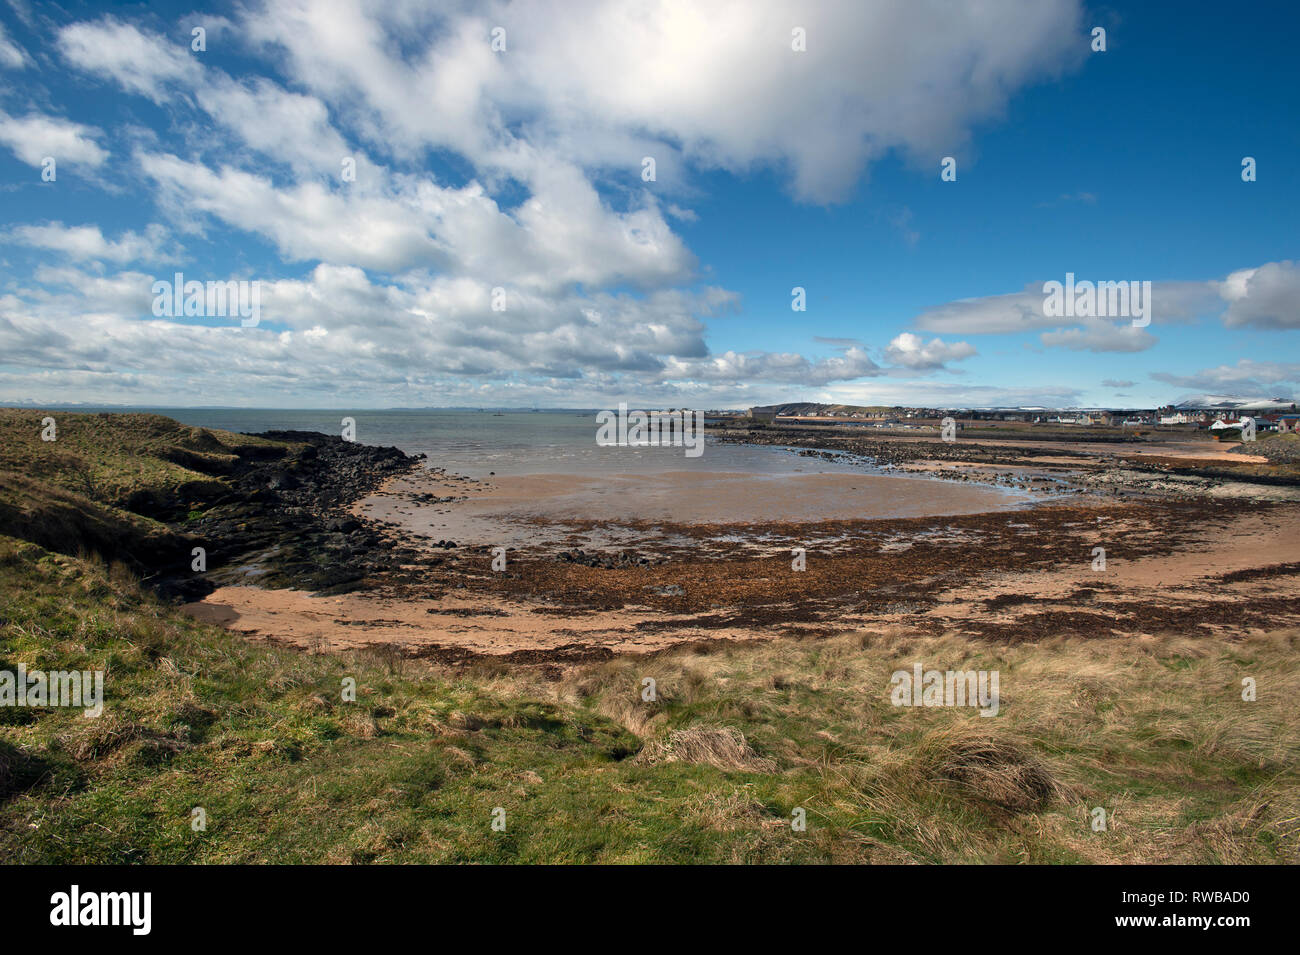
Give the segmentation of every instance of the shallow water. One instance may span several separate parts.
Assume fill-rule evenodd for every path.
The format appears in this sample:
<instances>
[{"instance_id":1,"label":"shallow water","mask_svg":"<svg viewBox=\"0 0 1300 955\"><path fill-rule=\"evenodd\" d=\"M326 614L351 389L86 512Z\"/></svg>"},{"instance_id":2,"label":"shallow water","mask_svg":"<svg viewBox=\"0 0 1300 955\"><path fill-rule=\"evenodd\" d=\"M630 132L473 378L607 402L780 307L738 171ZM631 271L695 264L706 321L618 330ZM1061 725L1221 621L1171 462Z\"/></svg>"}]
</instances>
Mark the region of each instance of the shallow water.
<instances>
[{"instance_id":1,"label":"shallow water","mask_svg":"<svg viewBox=\"0 0 1300 955\"><path fill-rule=\"evenodd\" d=\"M688 458L683 448L598 447L596 441L595 412L563 411L520 412L426 411L337 411L242 409L120 409L158 412L190 425L241 432L276 430L307 430L339 435L343 416L355 419L357 441L366 444L398 447L409 453L426 453L432 463L451 472L481 479L489 475L566 474L638 474L672 470L745 472L750 473L813 473L861 470L852 463L799 457L780 448L715 444L709 439L701 456Z\"/></svg>"},{"instance_id":2,"label":"shallow water","mask_svg":"<svg viewBox=\"0 0 1300 955\"><path fill-rule=\"evenodd\" d=\"M753 473L705 471L665 471L639 474L536 475L491 477L482 483L448 480L427 472L397 479L388 489L359 503L359 514L396 523L408 531L435 540L447 539L471 545L596 547L633 547L652 537L657 546L690 547L690 539L668 532L660 525L698 525L749 526L768 523L795 525L831 520L858 520L980 513L1028 504L1032 496L1003 488L863 471L852 473ZM461 499L432 505L418 501L418 494ZM628 526L639 523L652 525L649 531ZM718 541L734 535L710 532Z\"/></svg>"},{"instance_id":3,"label":"shallow water","mask_svg":"<svg viewBox=\"0 0 1300 955\"><path fill-rule=\"evenodd\" d=\"M803 456L779 447L707 443L702 456L688 457L683 448L599 447L595 412L347 411L249 409L157 409L152 409L190 425L235 431L304 430L340 433L342 417L354 417L357 441L428 455L428 465L486 484L439 490L437 496L468 494L466 502L433 506L415 504L403 496L372 499L364 510L371 516L394 520L423 534L437 538L504 541L539 536L523 527L536 522L595 521L615 525L636 521L688 523L800 522L964 514L1025 505L1032 496L1012 489L900 474L849 456ZM403 486L412 493L431 490L428 482Z\"/></svg>"}]
</instances>

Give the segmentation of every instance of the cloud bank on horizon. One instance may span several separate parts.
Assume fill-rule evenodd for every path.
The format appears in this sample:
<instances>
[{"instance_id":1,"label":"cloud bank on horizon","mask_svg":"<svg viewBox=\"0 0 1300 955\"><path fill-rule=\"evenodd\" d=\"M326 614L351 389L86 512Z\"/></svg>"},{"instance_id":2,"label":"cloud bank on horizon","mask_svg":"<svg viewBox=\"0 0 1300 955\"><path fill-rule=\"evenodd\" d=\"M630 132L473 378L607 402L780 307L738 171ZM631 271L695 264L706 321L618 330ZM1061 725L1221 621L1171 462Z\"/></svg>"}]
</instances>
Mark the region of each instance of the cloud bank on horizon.
<instances>
[{"instance_id":1,"label":"cloud bank on horizon","mask_svg":"<svg viewBox=\"0 0 1300 955\"><path fill-rule=\"evenodd\" d=\"M1086 97L1090 71L1122 72L1133 47L1094 50L1094 16L1076 0L1003 0L975 5L905 0L859 4L616 2L363 3L352 0L257 0L174 17L109 9L42 10L12 1L0 20L0 174L6 211L0 230L0 399L7 401L308 406L525 405L607 406L615 402L718 407L792 400L965 405L1104 403L1117 387L1172 399L1171 390L1293 395L1300 384L1300 361L1285 361L1300 323L1300 266L1294 242L1295 185L1246 181L1234 158L1286 147L1286 129L1235 143L1177 139L1194 156L1227 152L1225 196L1249 190L1238 246L1211 221L1202 236L1182 222L1147 232L1106 210L1127 176L1104 145L1090 150L1090 181L1050 186L994 159L1042 135L1035 113ZM1042 290L1077 261L1081 280L1151 282L1149 323L1094 307L1049 315ZM253 325L203 311L159 313L156 282L256 283L260 315ZM1190 229L1204 262L1173 261L1152 252ZM1179 209L1195 199L1176 181L1152 208ZM1290 217L1291 232L1251 226L1264 215ZM970 197L985 193L1001 212L990 221ZM1124 268L1105 271L1114 246Z\"/></svg>"}]
</instances>

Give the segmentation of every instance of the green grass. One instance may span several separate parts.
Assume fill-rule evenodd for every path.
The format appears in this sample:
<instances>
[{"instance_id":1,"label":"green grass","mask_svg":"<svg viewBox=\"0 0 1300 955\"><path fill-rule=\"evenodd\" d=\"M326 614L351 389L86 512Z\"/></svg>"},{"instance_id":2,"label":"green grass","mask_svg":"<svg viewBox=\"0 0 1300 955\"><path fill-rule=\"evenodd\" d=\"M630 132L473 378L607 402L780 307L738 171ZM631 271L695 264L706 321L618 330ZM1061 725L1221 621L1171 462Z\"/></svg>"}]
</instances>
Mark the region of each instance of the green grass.
<instances>
[{"instance_id":1,"label":"green grass","mask_svg":"<svg viewBox=\"0 0 1300 955\"><path fill-rule=\"evenodd\" d=\"M183 425L165 416L150 414L99 414L0 408L0 471L21 474L97 502L119 506L134 492L145 491L163 495L180 492L189 485L206 485L221 468L235 461L237 448L287 446L282 442ZM56 428L53 441L42 440L43 420L53 417Z\"/></svg>"},{"instance_id":2,"label":"green grass","mask_svg":"<svg viewBox=\"0 0 1300 955\"><path fill-rule=\"evenodd\" d=\"M1294 632L1235 642L1178 638L996 647L953 637L888 630L818 639L773 641L580 666L549 679L538 671L489 666L434 669L393 655L317 655L270 648L190 620L141 593L126 572L0 537L0 668L105 669L108 701L101 719L62 709L0 709L0 860L25 863L440 862L1297 862L1300 858L1299 740L1291 708L1300 687ZM889 674L918 660L945 668L1001 670L1002 713L986 720L968 710L895 708L889 704ZM1098 805L1111 813L1107 832L1091 832L1088 811ZM1241 676L1259 679L1260 701L1240 701ZM640 700L645 675L658 680L659 700ZM345 677L357 680L357 703L343 702ZM789 826L796 806L807 812L807 832ZM190 828L195 806L206 811L206 831ZM496 807L506 809L505 832L490 828Z\"/></svg>"},{"instance_id":3,"label":"green grass","mask_svg":"<svg viewBox=\"0 0 1300 955\"><path fill-rule=\"evenodd\" d=\"M173 520L183 524L199 516L192 503L226 492L225 475L242 450L289 452L295 444L185 426L163 416L147 414L93 414L0 408L0 533L39 543L62 553L101 554L130 563L138 569L180 564L190 549L185 537L162 521ZM54 419L54 440L43 440L46 418Z\"/></svg>"}]
</instances>

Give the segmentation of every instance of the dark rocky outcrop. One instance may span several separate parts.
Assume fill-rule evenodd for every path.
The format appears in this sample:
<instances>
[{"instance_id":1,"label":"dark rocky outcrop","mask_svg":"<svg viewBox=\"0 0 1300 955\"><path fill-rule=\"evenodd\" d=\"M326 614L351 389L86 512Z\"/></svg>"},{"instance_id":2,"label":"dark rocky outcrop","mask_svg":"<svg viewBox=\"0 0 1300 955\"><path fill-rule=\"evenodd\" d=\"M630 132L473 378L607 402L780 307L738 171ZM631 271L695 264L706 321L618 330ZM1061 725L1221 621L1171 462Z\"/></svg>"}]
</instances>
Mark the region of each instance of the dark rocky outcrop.
<instances>
[{"instance_id":1,"label":"dark rocky outcrop","mask_svg":"<svg viewBox=\"0 0 1300 955\"><path fill-rule=\"evenodd\" d=\"M416 553L383 537L378 528L347 513L347 506L377 489L387 478L417 468L424 455L411 456L394 447L373 447L344 441L338 437L300 431L273 431L257 436L289 443L287 453L271 456L262 445L242 450L227 480L225 493L218 500L189 502L188 517L182 525L188 534L203 541L208 559L207 584L254 583L263 586L288 586L336 593L359 588L378 572L397 572L417 559Z\"/></svg>"},{"instance_id":2,"label":"dark rocky outcrop","mask_svg":"<svg viewBox=\"0 0 1300 955\"><path fill-rule=\"evenodd\" d=\"M387 478L418 467L423 456L413 457L394 447L369 447L318 433L279 431L253 436L274 442L248 440L228 434L224 444L204 429L187 429L176 439L176 424L158 416L158 438L133 450L138 456L178 464L199 477L173 485L155 481L119 492L108 492L89 480L83 490L61 486L43 475L6 471L4 493L0 498L0 532L70 555L90 555L126 565L162 597L187 600L199 599L223 583L242 582L334 591L359 587L375 572L397 570L416 561L415 553L382 537L380 529L348 514L347 506L378 488ZM206 571L194 570L194 548L205 550Z\"/></svg>"}]
</instances>

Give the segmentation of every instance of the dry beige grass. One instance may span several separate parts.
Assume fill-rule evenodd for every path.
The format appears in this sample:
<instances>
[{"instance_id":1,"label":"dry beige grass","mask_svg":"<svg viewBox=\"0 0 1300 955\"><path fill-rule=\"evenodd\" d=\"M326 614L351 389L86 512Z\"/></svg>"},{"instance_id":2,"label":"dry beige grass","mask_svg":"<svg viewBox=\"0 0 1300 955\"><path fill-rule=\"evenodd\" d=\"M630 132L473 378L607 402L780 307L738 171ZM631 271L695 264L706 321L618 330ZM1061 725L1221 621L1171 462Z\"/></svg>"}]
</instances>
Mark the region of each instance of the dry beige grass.
<instances>
[{"instance_id":1,"label":"dry beige grass","mask_svg":"<svg viewBox=\"0 0 1300 955\"><path fill-rule=\"evenodd\" d=\"M758 756L746 741L743 733L731 727L692 726L681 730L672 730L663 739L648 741L636 757L637 764L652 765L668 762L685 762L712 766L719 769L755 772L771 772L775 767L775 761Z\"/></svg>"},{"instance_id":2,"label":"dry beige grass","mask_svg":"<svg viewBox=\"0 0 1300 955\"><path fill-rule=\"evenodd\" d=\"M617 660L573 668L559 682L541 682L526 674L501 674L495 685L502 692L546 695L560 705L589 705L643 739L638 765L690 762L722 769L792 775L811 768L822 777L820 812L827 819L848 813L878 838L862 838L873 856L886 851L878 839L906 834L909 850L887 849L899 861L1013 861L1036 857L1035 843L1049 843L1058 855L1100 862L1236 861L1259 858L1253 845L1263 839L1289 861L1300 862L1300 798L1297 794L1300 723L1292 718L1288 702L1300 695L1300 631L1255 634L1236 640L1163 634L1134 639L1060 640L1004 648L948 633L930 634L893 627L821 639L784 640ZM1001 675L1001 715L984 719L968 708L893 708L888 700L889 675L918 661L940 669L998 670ZM1255 676L1261 691L1255 703L1241 700L1241 680ZM640 698L642 678L655 678L660 699L650 704ZM1092 811L1106 809L1107 832L1091 831Z\"/></svg>"},{"instance_id":3,"label":"dry beige grass","mask_svg":"<svg viewBox=\"0 0 1300 955\"><path fill-rule=\"evenodd\" d=\"M931 731L916 745L915 756L917 771L926 779L953 782L971 797L1010 812L1025 812L1045 808L1053 799L1064 799L1070 796L1069 790L1058 781L1044 763L1025 748L963 724Z\"/></svg>"}]
</instances>

